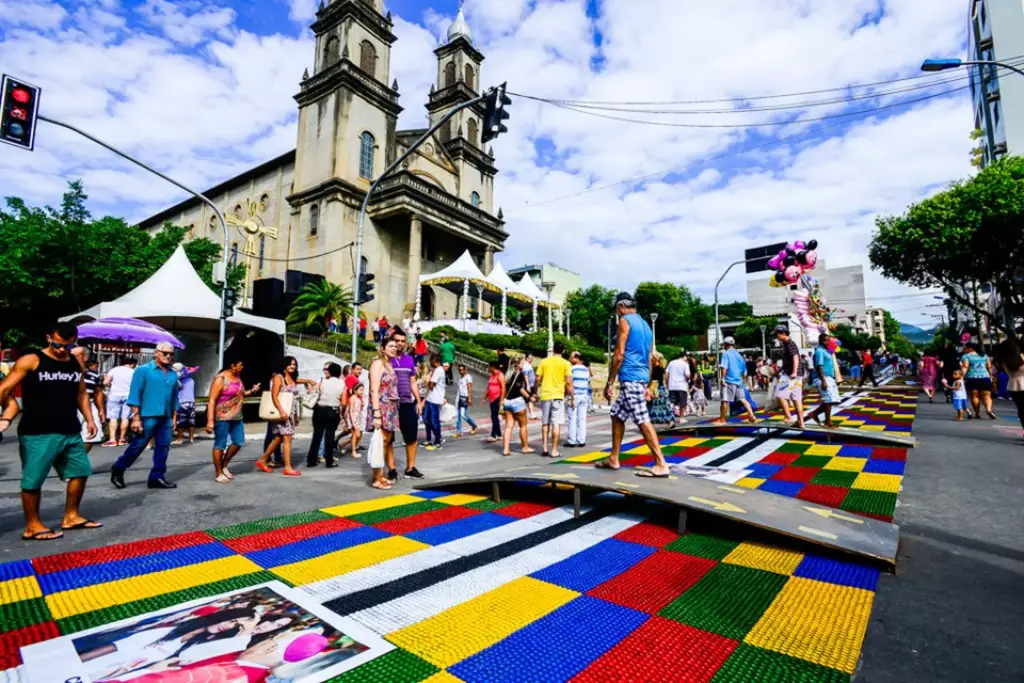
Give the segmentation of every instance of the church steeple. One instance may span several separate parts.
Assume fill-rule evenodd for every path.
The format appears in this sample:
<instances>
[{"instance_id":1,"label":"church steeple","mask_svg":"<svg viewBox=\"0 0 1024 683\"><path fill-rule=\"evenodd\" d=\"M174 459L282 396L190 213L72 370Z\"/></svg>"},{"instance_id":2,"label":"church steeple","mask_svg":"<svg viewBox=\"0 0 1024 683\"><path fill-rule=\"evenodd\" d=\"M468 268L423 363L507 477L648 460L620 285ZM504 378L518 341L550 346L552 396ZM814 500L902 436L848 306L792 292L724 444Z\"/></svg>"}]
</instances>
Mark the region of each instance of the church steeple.
<instances>
[{"instance_id":1,"label":"church steeple","mask_svg":"<svg viewBox=\"0 0 1024 683\"><path fill-rule=\"evenodd\" d=\"M481 64L485 58L472 44L472 33L467 23L461 1L458 13L447 32L447 42L434 50L438 60L437 87L432 89L427 106L432 124L442 117L446 111L457 105L477 97L480 87ZM441 129L440 136L443 142L456 139L455 132L461 127L470 143L479 147L479 130L484 110L482 105L462 112L450 122L448 130Z\"/></svg>"}]
</instances>

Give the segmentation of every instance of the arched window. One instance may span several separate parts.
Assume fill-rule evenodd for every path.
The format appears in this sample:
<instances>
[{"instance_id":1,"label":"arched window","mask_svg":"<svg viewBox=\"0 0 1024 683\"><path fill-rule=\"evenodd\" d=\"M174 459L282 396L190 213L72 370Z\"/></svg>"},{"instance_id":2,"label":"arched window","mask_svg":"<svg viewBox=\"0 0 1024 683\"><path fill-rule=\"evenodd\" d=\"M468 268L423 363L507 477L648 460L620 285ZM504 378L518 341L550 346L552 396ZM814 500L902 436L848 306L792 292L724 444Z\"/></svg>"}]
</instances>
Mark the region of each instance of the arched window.
<instances>
[{"instance_id":1,"label":"arched window","mask_svg":"<svg viewBox=\"0 0 1024 683\"><path fill-rule=\"evenodd\" d=\"M449 87L455 84L456 76L456 66L453 60L446 64L444 74L444 87Z\"/></svg>"},{"instance_id":2,"label":"arched window","mask_svg":"<svg viewBox=\"0 0 1024 683\"><path fill-rule=\"evenodd\" d=\"M478 125L475 119L470 118L467 125L468 139L470 143L475 146L477 143Z\"/></svg>"},{"instance_id":3,"label":"arched window","mask_svg":"<svg viewBox=\"0 0 1024 683\"><path fill-rule=\"evenodd\" d=\"M478 208L480 207L481 197L476 191L472 191L470 199L471 199L471 203L474 207Z\"/></svg>"},{"instance_id":4,"label":"arched window","mask_svg":"<svg viewBox=\"0 0 1024 683\"><path fill-rule=\"evenodd\" d=\"M448 122L450 123L443 126L439 129L439 136L442 143L446 143L450 141L452 137L451 132L451 126L452 122Z\"/></svg>"},{"instance_id":5,"label":"arched window","mask_svg":"<svg viewBox=\"0 0 1024 683\"><path fill-rule=\"evenodd\" d=\"M323 68L329 67L334 64L339 60L340 42L338 37L333 35L328 38L324 49Z\"/></svg>"},{"instance_id":6,"label":"arched window","mask_svg":"<svg viewBox=\"0 0 1024 683\"><path fill-rule=\"evenodd\" d=\"M371 76L375 77L376 64L377 60L377 53L375 47L368 40L364 40L360 45L360 69Z\"/></svg>"},{"instance_id":7,"label":"arched window","mask_svg":"<svg viewBox=\"0 0 1024 683\"><path fill-rule=\"evenodd\" d=\"M310 207L310 226L309 233L311 237L317 235L319 224L319 206L315 204Z\"/></svg>"},{"instance_id":8,"label":"arched window","mask_svg":"<svg viewBox=\"0 0 1024 683\"><path fill-rule=\"evenodd\" d=\"M466 64L464 72L464 79L467 86L470 90L475 90L475 72L471 64Z\"/></svg>"},{"instance_id":9,"label":"arched window","mask_svg":"<svg viewBox=\"0 0 1024 683\"><path fill-rule=\"evenodd\" d=\"M261 236L259 243L258 273L261 276L263 272L265 249L265 236Z\"/></svg>"},{"instance_id":10,"label":"arched window","mask_svg":"<svg viewBox=\"0 0 1024 683\"><path fill-rule=\"evenodd\" d=\"M359 167L359 176L368 180L373 178L375 139L373 135L368 131L364 131L361 136Z\"/></svg>"}]
</instances>

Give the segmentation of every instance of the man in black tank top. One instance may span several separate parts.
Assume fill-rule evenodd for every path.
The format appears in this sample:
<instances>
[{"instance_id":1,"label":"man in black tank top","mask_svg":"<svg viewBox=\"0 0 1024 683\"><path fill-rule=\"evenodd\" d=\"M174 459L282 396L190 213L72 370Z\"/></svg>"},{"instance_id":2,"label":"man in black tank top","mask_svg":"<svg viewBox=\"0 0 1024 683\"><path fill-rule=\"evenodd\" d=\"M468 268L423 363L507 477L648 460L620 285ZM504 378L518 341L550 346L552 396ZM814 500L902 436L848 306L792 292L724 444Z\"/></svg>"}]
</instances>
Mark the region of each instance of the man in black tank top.
<instances>
[{"instance_id":1,"label":"man in black tank top","mask_svg":"<svg viewBox=\"0 0 1024 683\"><path fill-rule=\"evenodd\" d=\"M28 353L18 359L12 371L0 385L0 405L5 405L14 388L20 384L22 388L23 414L18 428L19 450L22 465L21 496L26 524L22 539L45 541L61 538L64 533L47 528L39 518L41 489L52 467L67 484L67 499L61 530L98 528L103 525L79 515L79 506L92 468L84 446L78 414L85 416L87 434L91 439L97 432L83 379L84 372L81 363L70 354L78 337L77 327L69 323L58 323L51 328L45 349ZM0 432L11 426L9 421L0 418Z\"/></svg>"}]
</instances>

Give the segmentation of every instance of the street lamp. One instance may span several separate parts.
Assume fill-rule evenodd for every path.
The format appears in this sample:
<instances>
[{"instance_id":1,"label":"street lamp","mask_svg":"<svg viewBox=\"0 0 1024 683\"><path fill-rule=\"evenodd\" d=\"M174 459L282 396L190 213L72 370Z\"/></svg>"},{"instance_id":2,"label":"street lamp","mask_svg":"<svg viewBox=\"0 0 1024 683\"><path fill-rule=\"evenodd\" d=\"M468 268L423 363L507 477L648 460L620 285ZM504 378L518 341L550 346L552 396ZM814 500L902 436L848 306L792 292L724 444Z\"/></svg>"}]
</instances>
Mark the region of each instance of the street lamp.
<instances>
[{"instance_id":1,"label":"street lamp","mask_svg":"<svg viewBox=\"0 0 1024 683\"><path fill-rule=\"evenodd\" d=\"M652 324L652 349L656 351L656 322L659 316L657 312L650 313L650 317Z\"/></svg>"},{"instance_id":2,"label":"street lamp","mask_svg":"<svg viewBox=\"0 0 1024 683\"><path fill-rule=\"evenodd\" d=\"M766 345L766 334L767 326L762 323L759 327L762 334L762 358L767 358Z\"/></svg>"},{"instance_id":3,"label":"street lamp","mask_svg":"<svg viewBox=\"0 0 1024 683\"><path fill-rule=\"evenodd\" d=\"M565 309L566 331L566 336L571 339L571 313L572 313L571 309Z\"/></svg>"},{"instance_id":4,"label":"street lamp","mask_svg":"<svg viewBox=\"0 0 1024 683\"><path fill-rule=\"evenodd\" d=\"M1013 71L1018 74L1024 76L1024 70L1006 63L992 60L964 60L953 58L948 59L928 59L924 61L921 67L921 71L931 72L935 72L953 69L966 65L990 65L1008 69Z\"/></svg>"},{"instance_id":5,"label":"street lamp","mask_svg":"<svg viewBox=\"0 0 1024 683\"><path fill-rule=\"evenodd\" d=\"M546 293L548 304L547 312L548 312L548 346L549 352L553 347L554 343L553 336L552 307L551 306L551 294L556 285L554 282L548 281L542 283L542 287Z\"/></svg>"}]
</instances>

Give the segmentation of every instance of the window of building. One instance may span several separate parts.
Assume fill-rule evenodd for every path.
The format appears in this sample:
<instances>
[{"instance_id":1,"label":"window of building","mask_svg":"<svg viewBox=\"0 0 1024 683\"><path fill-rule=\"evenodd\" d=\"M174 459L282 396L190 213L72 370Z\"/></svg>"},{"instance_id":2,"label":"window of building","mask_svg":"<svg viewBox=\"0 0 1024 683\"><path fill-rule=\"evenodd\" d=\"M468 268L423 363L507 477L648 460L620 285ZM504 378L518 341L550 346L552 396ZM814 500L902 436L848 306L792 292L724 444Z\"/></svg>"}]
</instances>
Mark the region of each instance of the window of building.
<instances>
[{"instance_id":1,"label":"window of building","mask_svg":"<svg viewBox=\"0 0 1024 683\"><path fill-rule=\"evenodd\" d=\"M233 213L236 219L241 219L244 217L243 208L239 202L234 208Z\"/></svg>"},{"instance_id":2,"label":"window of building","mask_svg":"<svg viewBox=\"0 0 1024 683\"><path fill-rule=\"evenodd\" d=\"M371 76L375 76L377 57L377 53L375 47L368 40L364 40L360 45L360 69Z\"/></svg>"},{"instance_id":3,"label":"window of building","mask_svg":"<svg viewBox=\"0 0 1024 683\"><path fill-rule=\"evenodd\" d=\"M327 39L324 50L323 67L325 68L334 64L339 60L340 50L340 42L338 37L332 35Z\"/></svg>"},{"instance_id":4,"label":"window of building","mask_svg":"<svg viewBox=\"0 0 1024 683\"><path fill-rule=\"evenodd\" d=\"M480 206L481 198L479 194L475 191L471 193L471 203L474 207L479 208Z\"/></svg>"},{"instance_id":5,"label":"window of building","mask_svg":"<svg viewBox=\"0 0 1024 683\"><path fill-rule=\"evenodd\" d=\"M471 90L475 90L475 72L471 64L466 64L464 72L464 79L466 84Z\"/></svg>"},{"instance_id":6,"label":"window of building","mask_svg":"<svg viewBox=\"0 0 1024 683\"><path fill-rule=\"evenodd\" d=\"M997 99L997 101L993 103L992 111L993 115L993 121L994 125L998 125L1000 120L1000 103Z\"/></svg>"},{"instance_id":7,"label":"window of building","mask_svg":"<svg viewBox=\"0 0 1024 683\"><path fill-rule=\"evenodd\" d=\"M259 243L258 268L258 274L262 275L263 271L265 250L265 236L261 236Z\"/></svg>"},{"instance_id":8,"label":"window of building","mask_svg":"<svg viewBox=\"0 0 1024 683\"><path fill-rule=\"evenodd\" d=\"M980 4L980 14L979 12L980 20L980 24L983 28L986 23L986 13L985 4L983 0Z\"/></svg>"},{"instance_id":9,"label":"window of building","mask_svg":"<svg viewBox=\"0 0 1024 683\"><path fill-rule=\"evenodd\" d=\"M209 229L212 232L216 231L220 226L219 221L216 215L212 215L208 221Z\"/></svg>"},{"instance_id":10,"label":"window of building","mask_svg":"<svg viewBox=\"0 0 1024 683\"><path fill-rule=\"evenodd\" d=\"M319 206L315 204L310 207L310 223L309 234L312 238L318 234L319 222Z\"/></svg>"},{"instance_id":11,"label":"window of building","mask_svg":"<svg viewBox=\"0 0 1024 683\"><path fill-rule=\"evenodd\" d=\"M237 242L233 242L231 246L230 255L230 263L233 267L238 264L238 255L239 255Z\"/></svg>"},{"instance_id":12,"label":"window of building","mask_svg":"<svg viewBox=\"0 0 1024 683\"><path fill-rule=\"evenodd\" d=\"M451 61L446 64L444 74L444 87L449 87L455 84L456 76L456 67L454 61Z\"/></svg>"},{"instance_id":13,"label":"window of building","mask_svg":"<svg viewBox=\"0 0 1024 683\"><path fill-rule=\"evenodd\" d=\"M476 145L478 141L478 125L475 119L470 118L467 125L468 139L471 144Z\"/></svg>"},{"instance_id":14,"label":"window of building","mask_svg":"<svg viewBox=\"0 0 1024 683\"><path fill-rule=\"evenodd\" d=\"M373 179L374 156L375 146L375 138L370 132L364 131L361 136L359 174L361 178Z\"/></svg>"}]
</instances>

